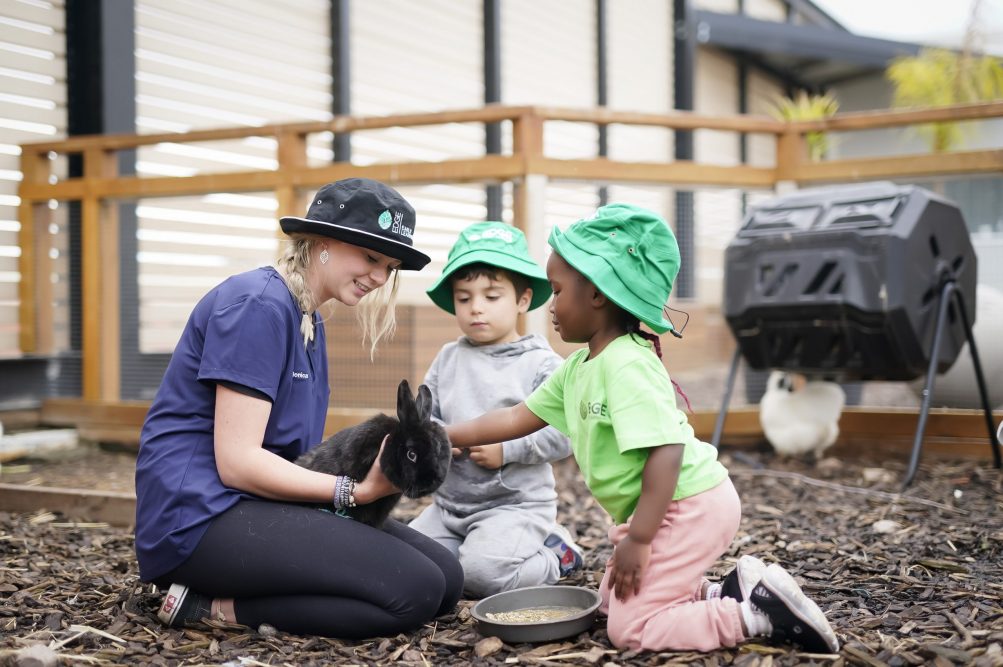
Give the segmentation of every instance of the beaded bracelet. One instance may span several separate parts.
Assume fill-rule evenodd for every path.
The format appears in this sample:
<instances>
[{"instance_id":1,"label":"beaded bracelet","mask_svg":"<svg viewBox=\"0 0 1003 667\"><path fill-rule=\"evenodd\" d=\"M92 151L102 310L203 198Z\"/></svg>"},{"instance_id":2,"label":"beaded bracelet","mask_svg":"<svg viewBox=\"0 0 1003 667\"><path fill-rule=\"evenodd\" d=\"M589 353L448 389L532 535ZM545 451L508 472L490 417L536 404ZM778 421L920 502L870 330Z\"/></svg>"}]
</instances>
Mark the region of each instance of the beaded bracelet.
<instances>
[{"instance_id":1,"label":"beaded bracelet","mask_svg":"<svg viewBox=\"0 0 1003 667\"><path fill-rule=\"evenodd\" d=\"M348 476L335 476L335 483L333 495L333 504L335 509L339 510L350 507L356 507L356 502L354 496L356 481L352 478Z\"/></svg>"}]
</instances>

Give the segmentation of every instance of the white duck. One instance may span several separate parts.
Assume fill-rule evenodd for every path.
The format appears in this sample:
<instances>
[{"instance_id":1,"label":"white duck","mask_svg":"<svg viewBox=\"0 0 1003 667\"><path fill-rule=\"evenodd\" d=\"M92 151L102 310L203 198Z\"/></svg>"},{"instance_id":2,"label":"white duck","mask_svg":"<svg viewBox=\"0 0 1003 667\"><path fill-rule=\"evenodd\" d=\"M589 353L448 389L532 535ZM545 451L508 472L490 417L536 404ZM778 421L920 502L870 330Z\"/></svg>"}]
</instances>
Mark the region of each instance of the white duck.
<instances>
[{"instance_id":1,"label":"white duck","mask_svg":"<svg viewBox=\"0 0 1003 667\"><path fill-rule=\"evenodd\" d=\"M809 379L799 374L774 371L769 377L766 390L760 402L760 422L766 437L779 455L794 457L812 454L816 459L837 440L839 432L838 422L845 403L845 393L839 385L833 382Z\"/></svg>"}]
</instances>

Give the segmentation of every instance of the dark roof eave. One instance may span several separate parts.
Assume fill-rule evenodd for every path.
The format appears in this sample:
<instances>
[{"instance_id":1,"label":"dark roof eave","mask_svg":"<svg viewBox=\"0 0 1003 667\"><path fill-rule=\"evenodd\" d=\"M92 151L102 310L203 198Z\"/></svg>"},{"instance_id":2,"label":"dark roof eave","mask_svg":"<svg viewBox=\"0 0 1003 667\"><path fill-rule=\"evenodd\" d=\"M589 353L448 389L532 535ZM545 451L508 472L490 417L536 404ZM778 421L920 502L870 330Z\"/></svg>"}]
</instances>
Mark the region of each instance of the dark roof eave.
<instances>
[{"instance_id":1,"label":"dark roof eave","mask_svg":"<svg viewBox=\"0 0 1003 667\"><path fill-rule=\"evenodd\" d=\"M860 36L838 30L810 26L760 20L737 14L725 14L697 9L695 13L696 35L699 44L764 55L794 56L800 58L830 60L871 67L883 67L895 57L918 54L923 45Z\"/></svg>"}]
</instances>

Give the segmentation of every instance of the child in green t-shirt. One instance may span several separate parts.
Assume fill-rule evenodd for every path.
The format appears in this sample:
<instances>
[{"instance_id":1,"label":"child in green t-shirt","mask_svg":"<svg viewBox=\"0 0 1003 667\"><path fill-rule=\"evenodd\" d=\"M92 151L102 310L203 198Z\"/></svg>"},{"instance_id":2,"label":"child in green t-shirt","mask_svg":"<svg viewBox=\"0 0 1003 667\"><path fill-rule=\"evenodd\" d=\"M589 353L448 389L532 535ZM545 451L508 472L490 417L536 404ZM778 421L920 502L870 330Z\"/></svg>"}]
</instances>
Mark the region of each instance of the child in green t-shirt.
<instances>
[{"instance_id":1,"label":"child in green t-shirt","mask_svg":"<svg viewBox=\"0 0 1003 667\"><path fill-rule=\"evenodd\" d=\"M550 424L569 435L577 462L592 493L617 523L608 534L615 547L600 587L610 640L620 648L656 650L713 650L759 636L796 643L813 652L836 652L839 643L823 613L779 564L766 565L752 556L744 556L721 584L710 583L704 575L729 547L741 522L740 500L714 448L696 438L684 412L676 407L674 388L662 363L658 336L640 329L642 322L659 334L673 329L663 310L681 262L677 242L666 222L650 211L623 203L601 207L593 218L576 222L563 234L555 227L548 242L553 249L546 271L554 294L550 307L553 322L563 341L588 344L571 355L555 373L523 402L446 428L454 447L466 447L524 436Z\"/></svg>"}]
</instances>

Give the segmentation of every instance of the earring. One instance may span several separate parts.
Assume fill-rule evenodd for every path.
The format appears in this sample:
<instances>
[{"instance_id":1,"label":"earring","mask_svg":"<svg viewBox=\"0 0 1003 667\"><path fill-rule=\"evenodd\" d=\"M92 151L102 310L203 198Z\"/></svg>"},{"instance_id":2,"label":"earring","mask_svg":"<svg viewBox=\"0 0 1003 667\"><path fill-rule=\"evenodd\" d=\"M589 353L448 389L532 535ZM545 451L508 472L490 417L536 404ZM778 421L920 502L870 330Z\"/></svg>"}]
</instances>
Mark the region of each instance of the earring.
<instances>
[{"instance_id":1,"label":"earring","mask_svg":"<svg viewBox=\"0 0 1003 667\"><path fill-rule=\"evenodd\" d=\"M329 260L330 256L328 251L325 247L319 255L319 259L322 264L326 264Z\"/></svg>"}]
</instances>

